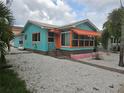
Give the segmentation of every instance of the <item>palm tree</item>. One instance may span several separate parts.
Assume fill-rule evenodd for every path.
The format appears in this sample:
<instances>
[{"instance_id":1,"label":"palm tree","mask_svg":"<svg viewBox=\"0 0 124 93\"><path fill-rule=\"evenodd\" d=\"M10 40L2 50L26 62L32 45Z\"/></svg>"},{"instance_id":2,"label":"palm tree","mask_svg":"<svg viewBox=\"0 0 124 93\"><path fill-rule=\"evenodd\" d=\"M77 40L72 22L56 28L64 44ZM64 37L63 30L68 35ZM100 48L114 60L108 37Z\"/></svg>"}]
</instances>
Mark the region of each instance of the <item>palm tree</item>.
<instances>
[{"instance_id":1,"label":"palm tree","mask_svg":"<svg viewBox=\"0 0 124 93\"><path fill-rule=\"evenodd\" d=\"M5 5L4 4L4 3L0 1L0 63L3 62L5 62L5 49L7 45L8 49L10 49L9 46L10 48L9 43L9 42L13 37L13 33L11 31L11 27L13 23L13 17L11 12L7 6Z\"/></svg>"}]
</instances>

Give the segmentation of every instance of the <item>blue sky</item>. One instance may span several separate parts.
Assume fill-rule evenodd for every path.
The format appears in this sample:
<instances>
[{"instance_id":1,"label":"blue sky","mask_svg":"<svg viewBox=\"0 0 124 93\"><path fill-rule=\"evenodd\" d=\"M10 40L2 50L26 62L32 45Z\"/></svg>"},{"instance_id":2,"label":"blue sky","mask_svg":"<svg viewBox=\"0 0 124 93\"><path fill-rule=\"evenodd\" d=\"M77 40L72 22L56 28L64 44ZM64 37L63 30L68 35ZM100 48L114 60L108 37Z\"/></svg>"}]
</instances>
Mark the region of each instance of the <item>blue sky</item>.
<instances>
[{"instance_id":1,"label":"blue sky","mask_svg":"<svg viewBox=\"0 0 124 93\"><path fill-rule=\"evenodd\" d=\"M109 13L114 9L120 7L119 0L13 0L13 2L11 8L12 11L15 19L15 25L20 25L24 26L24 25L27 21L28 20L34 20L43 22L56 25L63 25L80 20L89 19L100 29L102 29L102 26L105 21L106 21L108 14Z\"/></svg>"},{"instance_id":2,"label":"blue sky","mask_svg":"<svg viewBox=\"0 0 124 93\"><path fill-rule=\"evenodd\" d=\"M80 20L83 20L81 19L85 16L82 16L82 12L85 11L86 7L85 9L85 5L82 5L78 3L73 0L71 0L71 3L70 0L66 0L66 1L68 4L73 10L73 12L74 10L77 15L76 18ZM85 18L84 17L84 19L85 19Z\"/></svg>"}]
</instances>

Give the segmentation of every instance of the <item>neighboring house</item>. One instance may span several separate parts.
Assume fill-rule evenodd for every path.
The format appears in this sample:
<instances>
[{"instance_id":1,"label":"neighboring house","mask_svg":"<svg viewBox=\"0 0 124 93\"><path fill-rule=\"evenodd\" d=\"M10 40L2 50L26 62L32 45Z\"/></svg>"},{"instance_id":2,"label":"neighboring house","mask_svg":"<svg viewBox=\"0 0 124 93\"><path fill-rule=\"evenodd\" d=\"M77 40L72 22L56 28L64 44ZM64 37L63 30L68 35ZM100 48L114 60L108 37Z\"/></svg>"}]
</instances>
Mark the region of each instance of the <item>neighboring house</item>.
<instances>
[{"instance_id":1,"label":"neighboring house","mask_svg":"<svg viewBox=\"0 0 124 93\"><path fill-rule=\"evenodd\" d=\"M15 37L14 38L10 43L11 45L18 48L18 47L23 46L23 36L21 32L22 32L23 27L15 26L13 26L12 29L12 31Z\"/></svg>"},{"instance_id":2,"label":"neighboring house","mask_svg":"<svg viewBox=\"0 0 124 93\"><path fill-rule=\"evenodd\" d=\"M12 26L12 31L14 34L16 36L20 34L21 34L21 33L23 29L23 27L17 26Z\"/></svg>"},{"instance_id":3,"label":"neighboring house","mask_svg":"<svg viewBox=\"0 0 124 93\"><path fill-rule=\"evenodd\" d=\"M79 53L92 52L94 48L94 43L95 37L101 35L96 31L99 31L97 27L87 19L85 20L73 23L68 25L62 26L61 27L48 24L46 24L34 21L29 20L24 27L22 34L22 35L24 38L24 48L27 49L38 51L45 53L48 53L50 51L57 51L61 52L66 55L69 54L75 53Z\"/></svg>"},{"instance_id":4,"label":"neighboring house","mask_svg":"<svg viewBox=\"0 0 124 93\"><path fill-rule=\"evenodd\" d=\"M111 36L110 42L108 46L110 46L110 49L113 50L119 50L120 46L120 39L118 40L113 36Z\"/></svg>"}]
</instances>

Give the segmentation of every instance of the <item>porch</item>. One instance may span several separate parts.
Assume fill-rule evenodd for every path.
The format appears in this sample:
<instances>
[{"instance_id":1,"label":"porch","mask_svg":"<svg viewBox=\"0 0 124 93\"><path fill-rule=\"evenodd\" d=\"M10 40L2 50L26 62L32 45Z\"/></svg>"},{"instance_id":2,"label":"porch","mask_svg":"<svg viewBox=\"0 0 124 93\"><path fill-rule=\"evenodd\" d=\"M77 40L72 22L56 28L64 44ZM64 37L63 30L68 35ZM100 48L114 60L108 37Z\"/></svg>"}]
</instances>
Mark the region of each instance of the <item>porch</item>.
<instances>
[{"instance_id":1,"label":"porch","mask_svg":"<svg viewBox=\"0 0 124 93\"><path fill-rule=\"evenodd\" d=\"M55 47L64 50L62 49L69 50L78 50L82 49L81 50L84 48L85 49L94 47L94 45L95 37L99 36L99 33L98 33L94 31L89 31L77 29L71 29L68 31L53 30L50 30L50 34L51 32L54 33L54 37L55 37L53 42L55 42ZM50 36L52 35L48 35L49 38L47 39L49 40L48 43L50 40Z\"/></svg>"},{"instance_id":2,"label":"porch","mask_svg":"<svg viewBox=\"0 0 124 93\"><path fill-rule=\"evenodd\" d=\"M49 51L51 51L50 54L61 55L70 56L70 54L90 53L94 51L93 50L95 45L95 37L100 36L98 35L100 34L95 31L89 31L77 29L73 29L62 31L58 29L51 29L53 30L49 30L48 37L48 41ZM51 41L52 39L52 43Z\"/></svg>"}]
</instances>

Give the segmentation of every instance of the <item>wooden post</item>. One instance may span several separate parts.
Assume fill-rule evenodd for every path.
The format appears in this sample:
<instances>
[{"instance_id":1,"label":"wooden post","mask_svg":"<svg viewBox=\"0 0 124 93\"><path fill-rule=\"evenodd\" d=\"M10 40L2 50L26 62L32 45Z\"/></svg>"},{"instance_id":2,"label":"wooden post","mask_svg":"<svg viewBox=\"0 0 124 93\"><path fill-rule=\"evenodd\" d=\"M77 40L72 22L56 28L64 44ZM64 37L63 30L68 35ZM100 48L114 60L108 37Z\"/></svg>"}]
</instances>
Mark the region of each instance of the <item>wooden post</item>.
<instances>
[{"instance_id":1,"label":"wooden post","mask_svg":"<svg viewBox=\"0 0 124 93\"><path fill-rule=\"evenodd\" d=\"M79 34L78 36L78 48L79 46Z\"/></svg>"},{"instance_id":2,"label":"wooden post","mask_svg":"<svg viewBox=\"0 0 124 93\"><path fill-rule=\"evenodd\" d=\"M90 41L91 41L89 38L88 46L89 48L90 46ZM90 38L91 36L88 37Z\"/></svg>"},{"instance_id":3,"label":"wooden post","mask_svg":"<svg viewBox=\"0 0 124 93\"><path fill-rule=\"evenodd\" d=\"M74 32L70 31L70 48L72 48L72 33Z\"/></svg>"}]
</instances>

